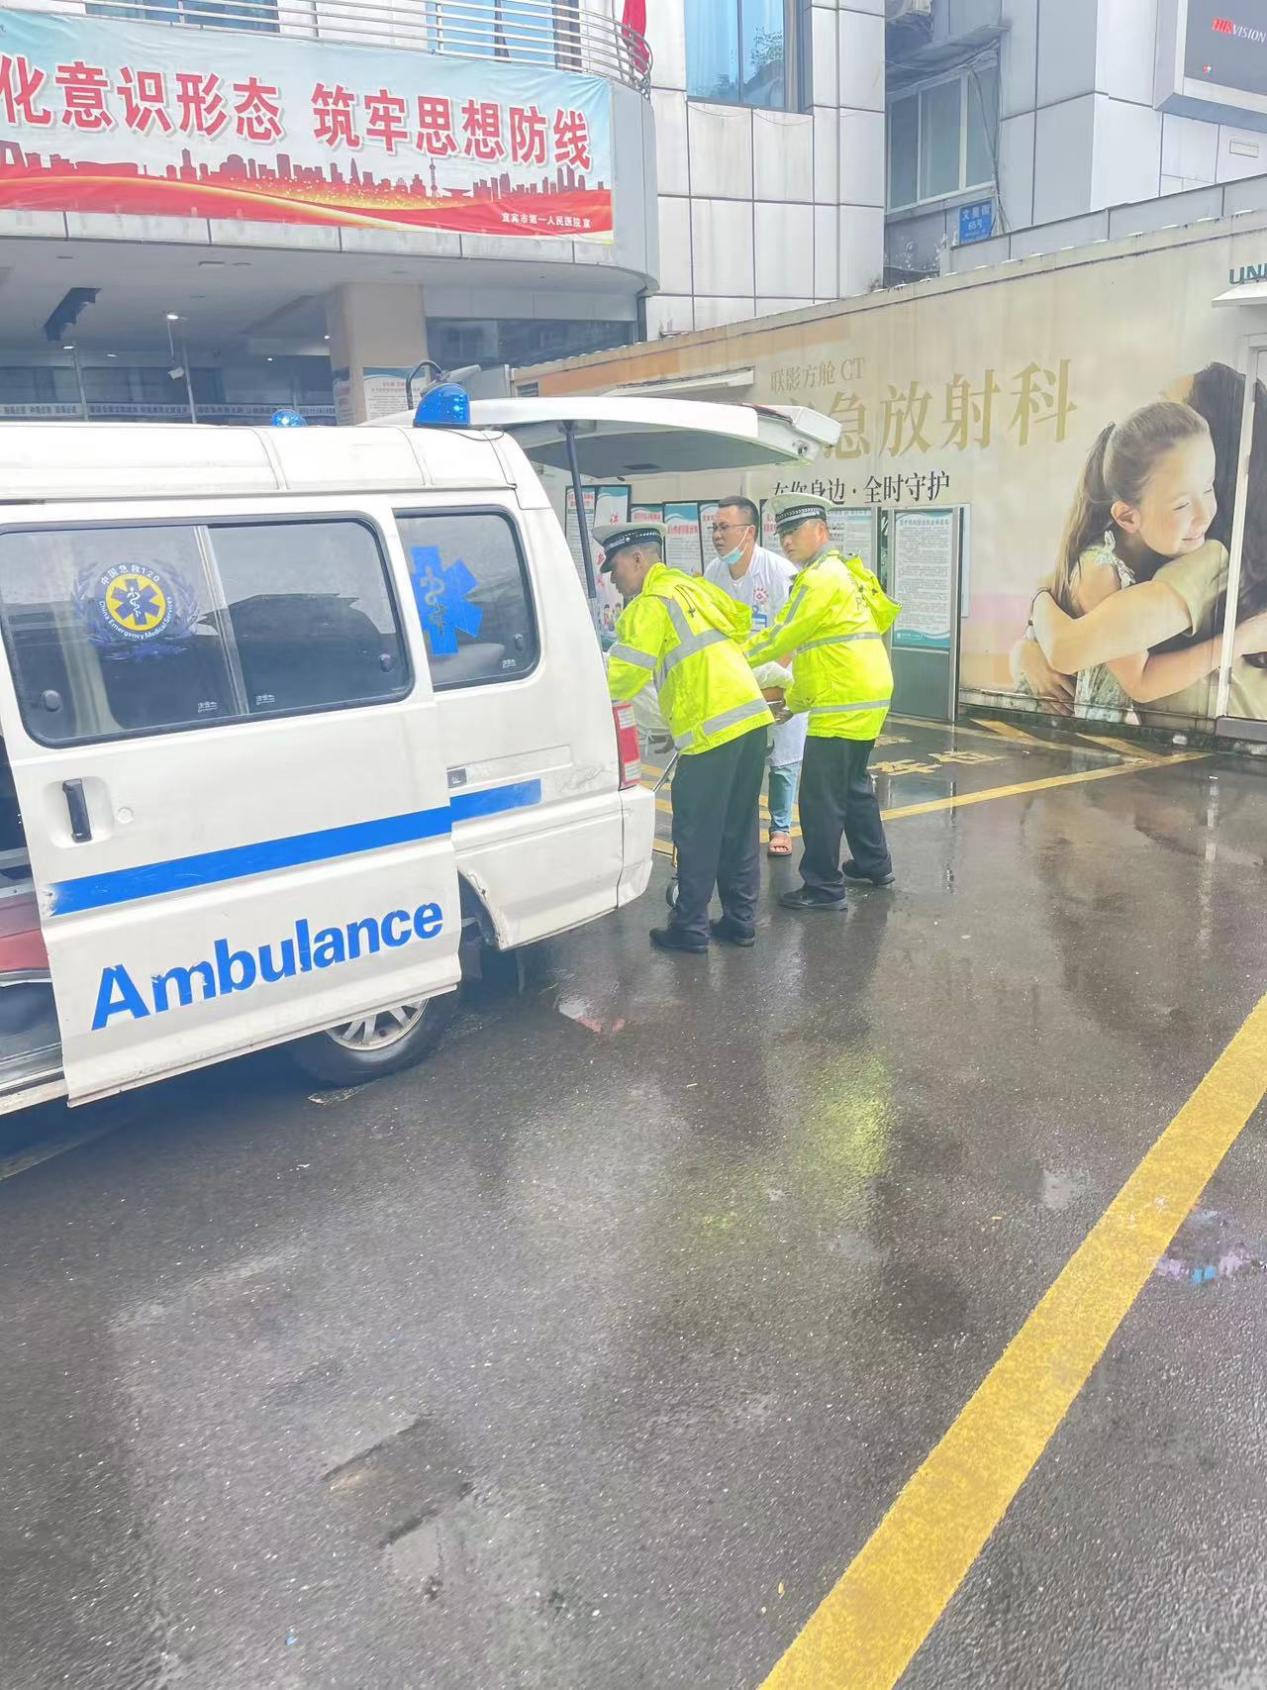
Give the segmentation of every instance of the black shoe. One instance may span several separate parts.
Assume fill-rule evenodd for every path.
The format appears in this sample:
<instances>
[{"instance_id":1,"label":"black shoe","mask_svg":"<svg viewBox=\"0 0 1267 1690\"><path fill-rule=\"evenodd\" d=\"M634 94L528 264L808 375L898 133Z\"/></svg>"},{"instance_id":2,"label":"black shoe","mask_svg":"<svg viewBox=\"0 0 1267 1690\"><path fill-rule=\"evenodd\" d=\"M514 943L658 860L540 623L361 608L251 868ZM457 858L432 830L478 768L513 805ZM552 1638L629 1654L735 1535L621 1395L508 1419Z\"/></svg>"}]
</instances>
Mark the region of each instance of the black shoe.
<instances>
[{"instance_id":1,"label":"black shoe","mask_svg":"<svg viewBox=\"0 0 1267 1690\"><path fill-rule=\"evenodd\" d=\"M869 885L879 888L885 888L893 886L895 882L895 876L892 871L878 876L867 875L860 871L856 863L851 858L843 867L842 873L847 881L856 885Z\"/></svg>"},{"instance_id":2,"label":"black shoe","mask_svg":"<svg viewBox=\"0 0 1267 1690\"><path fill-rule=\"evenodd\" d=\"M742 948L752 948L755 944L755 934L752 930L738 925L728 915L710 922L710 929L713 937L722 942Z\"/></svg>"},{"instance_id":3,"label":"black shoe","mask_svg":"<svg viewBox=\"0 0 1267 1690\"><path fill-rule=\"evenodd\" d=\"M708 953L709 945L708 940L684 932L680 929L671 926L649 930L651 942L657 949L701 955Z\"/></svg>"},{"instance_id":4,"label":"black shoe","mask_svg":"<svg viewBox=\"0 0 1267 1690\"><path fill-rule=\"evenodd\" d=\"M778 901L783 907L798 911L818 910L825 911L843 911L846 907L846 899L842 896L837 899L814 891L807 887L803 886L798 889L781 894Z\"/></svg>"}]
</instances>

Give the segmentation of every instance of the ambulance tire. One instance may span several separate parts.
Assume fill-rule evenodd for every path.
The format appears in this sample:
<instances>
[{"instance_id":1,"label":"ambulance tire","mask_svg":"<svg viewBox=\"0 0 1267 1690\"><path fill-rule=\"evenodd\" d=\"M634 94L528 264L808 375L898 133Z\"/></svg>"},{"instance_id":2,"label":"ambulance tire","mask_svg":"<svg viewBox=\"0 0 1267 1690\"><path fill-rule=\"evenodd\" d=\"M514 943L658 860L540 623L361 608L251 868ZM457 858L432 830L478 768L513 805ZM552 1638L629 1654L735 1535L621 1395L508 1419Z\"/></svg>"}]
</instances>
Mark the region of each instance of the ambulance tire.
<instances>
[{"instance_id":1,"label":"ambulance tire","mask_svg":"<svg viewBox=\"0 0 1267 1690\"><path fill-rule=\"evenodd\" d=\"M460 995L456 989L394 1012L383 1011L378 1017L361 1017L357 1021L295 1041L289 1049L294 1061L309 1076L327 1085L342 1086L361 1084L412 1067L432 1055L458 1010ZM393 1033L390 1023L392 1014L403 1014L408 1022Z\"/></svg>"}]
</instances>

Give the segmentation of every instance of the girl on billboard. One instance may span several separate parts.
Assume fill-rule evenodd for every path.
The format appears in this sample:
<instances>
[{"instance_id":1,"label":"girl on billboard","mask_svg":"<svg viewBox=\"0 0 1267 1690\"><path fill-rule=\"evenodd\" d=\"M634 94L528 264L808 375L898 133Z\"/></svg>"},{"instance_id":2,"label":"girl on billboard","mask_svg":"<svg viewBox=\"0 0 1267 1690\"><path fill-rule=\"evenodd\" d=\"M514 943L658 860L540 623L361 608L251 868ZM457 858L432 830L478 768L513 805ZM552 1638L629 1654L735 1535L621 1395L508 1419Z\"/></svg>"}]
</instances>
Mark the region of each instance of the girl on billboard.
<instances>
[{"instance_id":1,"label":"girl on billboard","mask_svg":"<svg viewBox=\"0 0 1267 1690\"><path fill-rule=\"evenodd\" d=\"M1170 398L1149 405L1101 433L1087 462L1067 524L1056 573L1034 602L1027 638L1037 641L1052 671L1077 677L1073 708L1078 716L1121 721L1139 705L1187 715L1208 714L1209 677L1218 671L1221 651L1221 621L1213 607L1227 589L1227 549L1222 536L1228 535L1237 453L1218 453L1208 418L1188 404ZM1239 400L1218 377L1224 374L1238 382L1235 372L1215 365L1185 385L1191 397L1205 400L1227 445L1230 418L1239 437ZM1234 648L1238 660L1267 649L1267 614L1240 623ZM1167 650L1154 649L1194 632L1199 637ZM1218 523L1221 492L1227 515Z\"/></svg>"}]
</instances>

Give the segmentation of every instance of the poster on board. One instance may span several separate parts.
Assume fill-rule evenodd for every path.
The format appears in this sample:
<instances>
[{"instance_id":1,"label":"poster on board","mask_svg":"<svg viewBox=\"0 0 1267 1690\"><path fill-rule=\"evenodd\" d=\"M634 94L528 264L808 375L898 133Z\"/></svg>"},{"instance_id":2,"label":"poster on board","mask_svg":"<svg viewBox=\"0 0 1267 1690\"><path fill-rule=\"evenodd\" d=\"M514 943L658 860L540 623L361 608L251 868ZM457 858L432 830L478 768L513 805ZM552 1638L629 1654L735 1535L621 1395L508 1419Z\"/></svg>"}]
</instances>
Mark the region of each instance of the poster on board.
<instances>
[{"instance_id":1,"label":"poster on board","mask_svg":"<svg viewBox=\"0 0 1267 1690\"><path fill-rule=\"evenodd\" d=\"M698 576L703 573L703 555L701 542L700 507L696 502L667 502L664 506L664 519L667 529L667 561L670 566Z\"/></svg>"},{"instance_id":2,"label":"poster on board","mask_svg":"<svg viewBox=\"0 0 1267 1690\"><path fill-rule=\"evenodd\" d=\"M828 512L828 523L833 541L845 556L859 558L866 568L874 572L876 568L876 515L873 508L857 508L835 507Z\"/></svg>"},{"instance_id":3,"label":"poster on board","mask_svg":"<svg viewBox=\"0 0 1267 1690\"><path fill-rule=\"evenodd\" d=\"M611 484L583 489L585 516L596 566L601 560L601 551L593 537L596 530L628 519L630 495L628 487L622 484ZM570 487L566 492L565 530L570 550L582 580L584 576L583 557L575 516L575 497Z\"/></svg>"},{"instance_id":4,"label":"poster on board","mask_svg":"<svg viewBox=\"0 0 1267 1690\"><path fill-rule=\"evenodd\" d=\"M874 506L856 507L828 507L828 526L834 543L848 557L859 557L866 567L874 571L876 567L876 514ZM761 545L780 556L782 550L770 500L761 503Z\"/></svg>"},{"instance_id":5,"label":"poster on board","mask_svg":"<svg viewBox=\"0 0 1267 1690\"><path fill-rule=\"evenodd\" d=\"M894 631L895 646L940 651L951 650L955 594L955 511L898 512L893 517L892 561L893 595L903 607Z\"/></svg>"},{"instance_id":6,"label":"poster on board","mask_svg":"<svg viewBox=\"0 0 1267 1690\"><path fill-rule=\"evenodd\" d=\"M606 647L614 640L616 623L623 605L610 576L602 573L600 566L603 560L602 549L593 538L595 531L630 518L630 491L625 484L612 484L583 489L585 519L591 536L592 552L596 576L596 613L600 639ZM579 576L584 584L584 565L575 513L575 497L570 487L566 493L565 533Z\"/></svg>"}]
</instances>

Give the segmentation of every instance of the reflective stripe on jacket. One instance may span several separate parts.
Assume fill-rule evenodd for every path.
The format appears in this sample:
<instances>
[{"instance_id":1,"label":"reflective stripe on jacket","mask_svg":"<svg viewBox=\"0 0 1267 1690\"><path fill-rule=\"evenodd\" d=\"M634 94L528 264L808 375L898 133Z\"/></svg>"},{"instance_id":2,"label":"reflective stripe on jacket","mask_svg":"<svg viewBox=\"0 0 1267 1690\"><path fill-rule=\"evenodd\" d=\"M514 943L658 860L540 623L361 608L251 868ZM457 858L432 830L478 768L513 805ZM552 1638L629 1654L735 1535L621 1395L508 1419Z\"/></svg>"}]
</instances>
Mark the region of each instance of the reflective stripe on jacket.
<instances>
[{"instance_id":1,"label":"reflective stripe on jacket","mask_svg":"<svg viewBox=\"0 0 1267 1690\"><path fill-rule=\"evenodd\" d=\"M846 561L839 552L829 549L799 573L793 584L788 602L770 629L749 639L744 649L749 661L756 664L793 656L793 683L787 694L788 708L808 715L808 735L814 737L872 740L878 736L887 714L894 686L887 649Z\"/></svg>"},{"instance_id":2,"label":"reflective stripe on jacket","mask_svg":"<svg viewBox=\"0 0 1267 1690\"><path fill-rule=\"evenodd\" d=\"M608 654L608 680L611 697L617 702L632 700L648 682L655 680L660 708L679 751L690 755L713 749L774 720L740 645L751 628L751 611L703 579L657 564L648 572L641 593L628 604L617 623L616 642Z\"/></svg>"}]
</instances>

